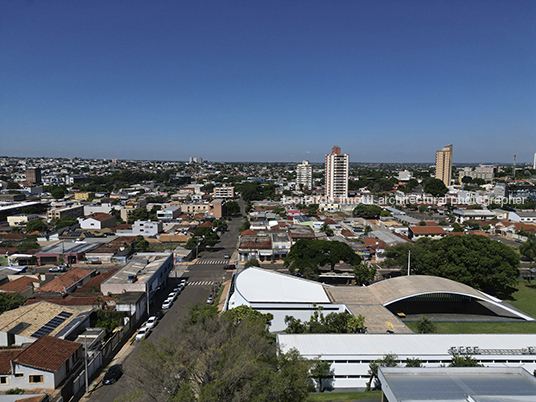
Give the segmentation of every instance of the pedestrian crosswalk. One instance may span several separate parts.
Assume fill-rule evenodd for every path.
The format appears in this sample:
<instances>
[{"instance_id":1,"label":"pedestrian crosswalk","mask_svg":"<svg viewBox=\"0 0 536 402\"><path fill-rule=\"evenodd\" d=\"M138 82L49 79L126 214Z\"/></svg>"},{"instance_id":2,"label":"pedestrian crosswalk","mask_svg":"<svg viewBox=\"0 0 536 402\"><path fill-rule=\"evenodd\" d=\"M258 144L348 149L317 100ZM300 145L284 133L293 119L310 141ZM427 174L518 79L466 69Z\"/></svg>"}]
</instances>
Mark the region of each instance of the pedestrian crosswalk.
<instances>
[{"instance_id":1,"label":"pedestrian crosswalk","mask_svg":"<svg viewBox=\"0 0 536 402\"><path fill-rule=\"evenodd\" d=\"M198 261L197 259L196 265L203 264L208 264L217 265L215 264L225 265L229 264L229 260L225 259L220 259L222 260L216 259L199 259Z\"/></svg>"},{"instance_id":2,"label":"pedestrian crosswalk","mask_svg":"<svg viewBox=\"0 0 536 402\"><path fill-rule=\"evenodd\" d=\"M215 281L193 281L186 284L189 286L211 286L215 284Z\"/></svg>"}]
</instances>

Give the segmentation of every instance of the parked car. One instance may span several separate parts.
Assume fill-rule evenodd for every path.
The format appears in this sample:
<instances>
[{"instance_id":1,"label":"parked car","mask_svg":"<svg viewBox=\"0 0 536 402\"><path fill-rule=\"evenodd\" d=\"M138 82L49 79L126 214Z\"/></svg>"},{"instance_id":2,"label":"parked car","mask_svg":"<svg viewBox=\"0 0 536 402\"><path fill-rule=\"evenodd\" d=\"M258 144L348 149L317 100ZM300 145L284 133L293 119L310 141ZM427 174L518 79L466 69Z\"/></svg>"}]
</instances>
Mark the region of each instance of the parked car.
<instances>
[{"instance_id":1,"label":"parked car","mask_svg":"<svg viewBox=\"0 0 536 402\"><path fill-rule=\"evenodd\" d=\"M229 265L225 265L223 269L228 270L232 270L236 269L236 268L235 264L227 264Z\"/></svg>"},{"instance_id":2,"label":"parked car","mask_svg":"<svg viewBox=\"0 0 536 402\"><path fill-rule=\"evenodd\" d=\"M147 337L150 332L151 329L148 327L146 326L139 329L135 339L137 340L141 340Z\"/></svg>"},{"instance_id":3,"label":"parked car","mask_svg":"<svg viewBox=\"0 0 536 402\"><path fill-rule=\"evenodd\" d=\"M67 264L63 264L56 266L49 269L49 272L65 272L66 268L67 268Z\"/></svg>"},{"instance_id":4,"label":"parked car","mask_svg":"<svg viewBox=\"0 0 536 402\"><path fill-rule=\"evenodd\" d=\"M158 317L156 316L151 316L147 321L146 325L145 326L152 329L153 328L155 327L158 321Z\"/></svg>"},{"instance_id":5,"label":"parked car","mask_svg":"<svg viewBox=\"0 0 536 402\"><path fill-rule=\"evenodd\" d=\"M181 284L180 284L174 288L173 291L173 292L177 292L179 295L182 290L183 290L184 286Z\"/></svg>"},{"instance_id":6,"label":"parked car","mask_svg":"<svg viewBox=\"0 0 536 402\"><path fill-rule=\"evenodd\" d=\"M122 367L120 364L116 365L111 366L105 374L103 379L102 382L104 385L107 385L115 383L120 377L122 373Z\"/></svg>"},{"instance_id":7,"label":"parked car","mask_svg":"<svg viewBox=\"0 0 536 402\"><path fill-rule=\"evenodd\" d=\"M211 305L213 304L213 300L212 296L209 296L209 297L206 302L207 305Z\"/></svg>"},{"instance_id":8,"label":"parked car","mask_svg":"<svg viewBox=\"0 0 536 402\"><path fill-rule=\"evenodd\" d=\"M188 279L185 278L181 279L181 285L182 283L185 287L186 286L187 280Z\"/></svg>"},{"instance_id":9,"label":"parked car","mask_svg":"<svg viewBox=\"0 0 536 402\"><path fill-rule=\"evenodd\" d=\"M180 292L178 292L173 291L169 293L168 298L168 299L171 298L174 300L176 299L179 293Z\"/></svg>"},{"instance_id":10,"label":"parked car","mask_svg":"<svg viewBox=\"0 0 536 402\"><path fill-rule=\"evenodd\" d=\"M224 256L224 259L230 259L230 257L231 259L230 254L226 253Z\"/></svg>"},{"instance_id":11,"label":"parked car","mask_svg":"<svg viewBox=\"0 0 536 402\"><path fill-rule=\"evenodd\" d=\"M169 299L168 297L163 303L161 309L162 307L162 310L168 309L172 306L173 302L173 299Z\"/></svg>"}]
</instances>

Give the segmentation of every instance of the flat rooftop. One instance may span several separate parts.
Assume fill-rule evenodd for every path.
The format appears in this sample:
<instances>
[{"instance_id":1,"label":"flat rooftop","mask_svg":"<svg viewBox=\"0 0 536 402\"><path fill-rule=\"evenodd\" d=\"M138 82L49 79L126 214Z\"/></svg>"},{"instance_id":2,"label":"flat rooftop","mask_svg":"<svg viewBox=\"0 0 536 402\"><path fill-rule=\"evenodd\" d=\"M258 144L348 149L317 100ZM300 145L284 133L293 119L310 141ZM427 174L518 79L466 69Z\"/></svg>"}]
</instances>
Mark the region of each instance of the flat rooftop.
<instances>
[{"instance_id":1,"label":"flat rooftop","mask_svg":"<svg viewBox=\"0 0 536 402\"><path fill-rule=\"evenodd\" d=\"M171 254L169 253L160 253L159 255L153 256L138 260L131 261L103 283L108 284L123 284L128 283L129 276L136 276L137 278L136 283L147 283L154 275Z\"/></svg>"}]
</instances>

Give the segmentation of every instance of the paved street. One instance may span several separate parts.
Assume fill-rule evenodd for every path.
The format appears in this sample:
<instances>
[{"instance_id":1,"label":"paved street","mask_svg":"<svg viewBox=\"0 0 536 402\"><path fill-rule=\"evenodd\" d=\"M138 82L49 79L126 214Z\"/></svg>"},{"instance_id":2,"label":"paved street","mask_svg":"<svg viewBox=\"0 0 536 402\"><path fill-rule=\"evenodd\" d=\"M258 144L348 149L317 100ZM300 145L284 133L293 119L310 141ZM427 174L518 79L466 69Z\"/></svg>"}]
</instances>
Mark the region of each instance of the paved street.
<instances>
[{"instance_id":1,"label":"paved street","mask_svg":"<svg viewBox=\"0 0 536 402\"><path fill-rule=\"evenodd\" d=\"M162 302L182 278L188 278L188 285L178 297L171 308L165 312L163 317L147 339L149 342L156 343L165 337L173 339L173 330L178 321L186 316L190 308L197 303L205 303L212 289L212 284L216 281L222 281L231 277L231 272L226 272L222 267L234 261L223 258L226 253L233 255L236 250L238 235L238 227L242 222L242 217L235 217L229 224L229 229L221 235L221 239L214 249L205 251L202 256L194 265L186 266L178 266L175 272L171 274L168 286L160 292L154 305L154 311L159 310ZM138 352L140 342L134 342L131 346L127 346L125 354L117 360L124 359L123 364L124 374L116 384L104 386L100 383L91 394L89 401L99 402L104 401L112 401L131 392L135 391L138 387L131 375L136 368L135 363L135 357Z\"/></svg>"}]
</instances>

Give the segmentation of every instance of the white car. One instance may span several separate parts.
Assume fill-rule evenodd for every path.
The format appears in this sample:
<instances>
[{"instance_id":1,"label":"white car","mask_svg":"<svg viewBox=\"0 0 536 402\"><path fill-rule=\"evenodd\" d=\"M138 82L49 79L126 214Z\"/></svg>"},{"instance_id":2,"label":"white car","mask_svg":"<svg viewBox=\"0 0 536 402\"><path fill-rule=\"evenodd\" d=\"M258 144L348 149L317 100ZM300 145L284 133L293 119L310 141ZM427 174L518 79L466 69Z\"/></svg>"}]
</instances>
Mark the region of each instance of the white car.
<instances>
[{"instance_id":1,"label":"white car","mask_svg":"<svg viewBox=\"0 0 536 402\"><path fill-rule=\"evenodd\" d=\"M181 282L181 284L185 286L187 281L187 279L182 279Z\"/></svg>"},{"instance_id":2,"label":"white car","mask_svg":"<svg viewBox=\"0 0 536 402\"><path fill-rule=\"evenodd\" d=\"M177 297L179 293L180 292L176 292L174 291L170 293L169 292L168 299L173 299L174 301Z\"/></svg>"},{"instance_id":3,"label":"white car","mask_svg":"<svg viewBox=\"0 0 536 402\"><path fill-rule=\"evenodd\" d=\"M151 316L148 320L145 326L148 328L154 328L156 325L158 321L158 317L156 316Z\"/></svg>"},{"instance_id":4,"label":"white car","mask_svg":"<svg viewBox=\"0 0 536 402\"><path fill-rule=\"evenodd\" d=\"M168 309L172 306L173 302L173 299L169 299L169 298L165 300L162 305L162 310Z\"/></svg>"},{"instance_id":5,"label":"white car","mask_svg":"<svg viewBox=\"0 0 536 402\"><path fill-rule=\"evenodd\" d=\"M151 329L147 327L142 327L138 332L136 336L136 340L141 340L145 338L146 338L149 333Z\"/></svg>"}]
</instances>

